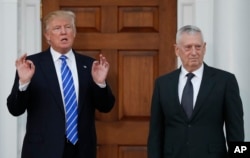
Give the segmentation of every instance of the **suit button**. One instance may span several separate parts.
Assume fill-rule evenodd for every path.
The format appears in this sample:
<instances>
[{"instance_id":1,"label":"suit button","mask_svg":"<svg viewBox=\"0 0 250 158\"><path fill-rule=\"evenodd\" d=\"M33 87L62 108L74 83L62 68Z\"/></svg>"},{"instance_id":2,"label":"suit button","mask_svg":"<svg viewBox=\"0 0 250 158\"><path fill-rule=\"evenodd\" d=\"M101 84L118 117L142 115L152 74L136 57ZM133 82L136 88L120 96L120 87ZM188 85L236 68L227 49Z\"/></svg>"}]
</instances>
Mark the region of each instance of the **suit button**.
<instances>
[{"instance_id":1,"label":"suit button","mask_svg":"<svg viewBox=\"0 0 250 158\"><path fill-rule=\"evenodd\" d=\"M189 128L191 128L193 126L189 124L188 127Z\"/></svg>"}]
</instances>

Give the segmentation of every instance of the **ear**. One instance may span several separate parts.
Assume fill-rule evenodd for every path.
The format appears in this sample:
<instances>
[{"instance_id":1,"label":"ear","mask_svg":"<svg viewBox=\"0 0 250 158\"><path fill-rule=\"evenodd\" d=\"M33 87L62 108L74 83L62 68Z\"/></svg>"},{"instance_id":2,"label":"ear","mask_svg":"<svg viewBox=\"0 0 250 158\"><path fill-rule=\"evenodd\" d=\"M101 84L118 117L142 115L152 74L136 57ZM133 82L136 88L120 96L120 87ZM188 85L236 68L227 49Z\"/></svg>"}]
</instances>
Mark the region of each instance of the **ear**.
<instances>
[{"instance_id":1,"label":"ear","mask_svg":"<svg viewBox=\"0 0 250 158\"><path fill-rule=\"evenodd\" d=\"M204 54L206 51L206 42L204 42L203 48L204 50Z\"/></svg>"},{"instance_id":2,"label":"ear","mask_svg":"<svg viewBox=\"0 0 250 158\"><path fill-rule=\"evenodd\" d=\"M47 41L50 41L50 34L47 32L45 32L44 35Z\"/></svg>"},{"instance_id":3,"label":"ear","mask_svg":"<svg viewBox=\"0 0 250 158\"><path fill-rule=\"evenodd\" d=\"M175 49L175 53L178 58L179 56L179 46L178 48L177 44L174 44Z\"/></svg>"}]
</instances>

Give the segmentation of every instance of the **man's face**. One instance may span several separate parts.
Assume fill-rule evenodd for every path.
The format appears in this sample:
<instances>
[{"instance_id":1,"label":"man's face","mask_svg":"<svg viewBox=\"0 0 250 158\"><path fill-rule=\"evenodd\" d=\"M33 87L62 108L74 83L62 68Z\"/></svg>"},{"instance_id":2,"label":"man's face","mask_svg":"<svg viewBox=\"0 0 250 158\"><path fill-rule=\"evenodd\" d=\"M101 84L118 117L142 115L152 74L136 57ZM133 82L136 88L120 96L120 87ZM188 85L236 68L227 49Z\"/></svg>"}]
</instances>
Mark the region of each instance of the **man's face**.
<instances>
[{"instance_id":1,"label":"man's face","mask_svg":"<svg viewBox=\"0 0 250 158\"><path fill-rule=\"evenodd\" d=\"M76 32L72 25L72 23L70 19L68 18L58 17L60 18L55 18L50 21L48 25L47 29L45 33L45 36L51 47L60 53L62 53L63 54L68 52L72 47L74 40Z\"/></svg>"},{"instance_id":2,"label":"man's face","mask_svg":"<svg viewBox=\"0 0 250 158\"><path fill-rule=\"evenodd\" d=\"M175 45L175 52L178 57L180 57L182 64L187 71L191 72L196 70L202 65L206 49L206 44L207 43L203 42L201 35L198 33L193 34L183 33L179 43Z\"/></svg>"}]
</instances>

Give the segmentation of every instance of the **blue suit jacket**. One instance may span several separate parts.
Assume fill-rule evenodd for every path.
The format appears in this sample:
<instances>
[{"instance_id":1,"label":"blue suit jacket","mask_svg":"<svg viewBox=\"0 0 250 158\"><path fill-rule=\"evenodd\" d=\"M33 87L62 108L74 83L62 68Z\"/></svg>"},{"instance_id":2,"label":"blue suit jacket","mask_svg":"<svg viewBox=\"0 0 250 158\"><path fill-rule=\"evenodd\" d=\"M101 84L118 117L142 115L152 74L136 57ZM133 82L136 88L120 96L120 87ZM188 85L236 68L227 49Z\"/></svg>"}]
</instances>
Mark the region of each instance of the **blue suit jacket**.
<instances>
[{"instance_id":1,"label":"blue suit jacket","mask_svg":"<svg viewBox=\"0 0 250 158\"><path fill-rule=\"evenodd\" d=\"M224 158L227 156L226 141L244 141L243 114L243 109L238 86L235 76L230 73L210 67L204 64L204 71L194 110L190 119L186 115L180 103L178 95L178 85L180 69L174 71L157 79L155 83L155 87L152 99L151 115L149 136L148 139L148 158ZM227 137L225 137L223 129L224 123Z\"/></svg>"},{"instance_id":2,"label":"blue suit jacket","mask_svg":"<svg viewBox=\"0 0 250 158\"><path fill-rule=\"evenodd\" d=\"M35 73L26 91L19 91L19 79L17 75L10 95L7 100L7 105L10 113L15 116L18 116L27 111L27 121L26 132L23 144L22 154L22 158L61 158L63 153L65 137L65 116L62 98L54 64L51 53L49 49L44 52L39 53L29 56L28 59L32 60L35 66ZM96 142L95 119L95 108L102 112L109 112L113 107L115 99L108 84L106 88L101 88L94 83L91 74L91 69L94 59L78 54L74 52L76 60L79 83L79 96L78 106L79 119L78 121L80 157L95 158L96 156Z\"/></svg>"}]
</instances>

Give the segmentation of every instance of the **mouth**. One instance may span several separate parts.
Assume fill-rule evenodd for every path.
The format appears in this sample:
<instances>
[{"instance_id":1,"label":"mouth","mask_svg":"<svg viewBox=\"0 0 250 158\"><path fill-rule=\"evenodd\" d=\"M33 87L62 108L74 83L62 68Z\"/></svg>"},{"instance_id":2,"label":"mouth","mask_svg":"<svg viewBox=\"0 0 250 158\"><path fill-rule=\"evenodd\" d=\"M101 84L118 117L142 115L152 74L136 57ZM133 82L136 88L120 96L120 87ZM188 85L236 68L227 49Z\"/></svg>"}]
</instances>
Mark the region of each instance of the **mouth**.
<instances>
[{"instance_id":1,"label":"mouth","mask_svg":"<svg viewBox=\"0 0 250 158\"><path fill-rule=\"evenodd\" d=\"M198 60L196 59L198 58L192 58L189 60L194 61Z\"/></svg>"},{"instance_id":2,"label":"mouth","mask_svg":"<svg viewBox=\"0 0 250 158\"><path fill-rule=\"evenodd\" d=\"M61 41L63 42L67 42L69 40L66 38L62 38Z\"/></svg>"}]
</instances>

